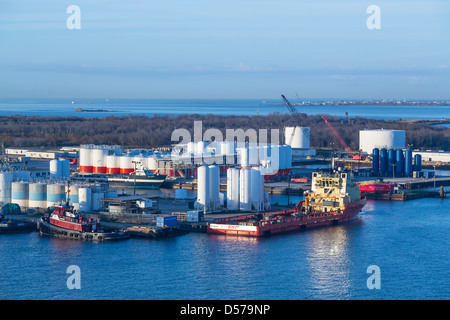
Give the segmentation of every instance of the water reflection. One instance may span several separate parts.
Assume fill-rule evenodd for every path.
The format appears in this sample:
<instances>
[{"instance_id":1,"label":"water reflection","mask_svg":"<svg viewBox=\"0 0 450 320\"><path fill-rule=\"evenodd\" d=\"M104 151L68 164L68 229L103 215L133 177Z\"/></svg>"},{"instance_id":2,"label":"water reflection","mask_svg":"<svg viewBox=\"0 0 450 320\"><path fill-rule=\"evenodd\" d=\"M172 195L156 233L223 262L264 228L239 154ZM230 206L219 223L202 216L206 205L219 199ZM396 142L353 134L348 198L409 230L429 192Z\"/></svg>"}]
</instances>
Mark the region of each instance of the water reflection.
<instances>
[{"instance_id":1,"label":"water reflection","mask_svg":"<svg viewBox=\"0 0 450 320\"><path fill-rule=\"evenodd\" d=\"M309 290L309 298L316 299L344 299L350 297L350 290L353 284L349 276L351 263L349 256L349 240L348 231L346 226L337 226L326 228L310 231L310 235L306 240L307 251L306 252L306 261L309 268L309 279L306 279Z\"/></svg>"}]
</instances>

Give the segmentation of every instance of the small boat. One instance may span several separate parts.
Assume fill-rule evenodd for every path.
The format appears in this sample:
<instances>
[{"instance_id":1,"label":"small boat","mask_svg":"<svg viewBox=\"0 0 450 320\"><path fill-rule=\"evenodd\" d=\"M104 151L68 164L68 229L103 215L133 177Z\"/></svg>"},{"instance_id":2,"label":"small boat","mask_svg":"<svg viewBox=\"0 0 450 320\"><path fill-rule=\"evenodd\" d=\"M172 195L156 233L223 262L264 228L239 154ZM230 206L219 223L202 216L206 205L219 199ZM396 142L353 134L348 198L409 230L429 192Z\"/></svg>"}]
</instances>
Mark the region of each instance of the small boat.
<instances>
[{"instance_id":1,"label":"small boat","mask_svg":"<svg viewBox=\"0 0 450 320\"><path fill-rule=\"evenodd\" d=\"M74 211L72 206L67 203L64 205L60 205L54 206L54 212L50 214L47 213L37 221L37 227L41 235L45 235L76 240L85 240L102 241L126 239L130 237L125 230L114 230L103 228L98 221L94 221L94 219L86 219Z\"/></svg>"},{"instance_id":2,"label":"small boat","mask_svg":"<svg viewBox=\"0 0 450 320\"><path fill-rule=\"evenodd\" d=\"M0 214L0 233L12 233L29 232L35 230L36 226L35 224L29 222L21 221L15 221L5 217L3 214Z\"/></svg>"}]
</instances>

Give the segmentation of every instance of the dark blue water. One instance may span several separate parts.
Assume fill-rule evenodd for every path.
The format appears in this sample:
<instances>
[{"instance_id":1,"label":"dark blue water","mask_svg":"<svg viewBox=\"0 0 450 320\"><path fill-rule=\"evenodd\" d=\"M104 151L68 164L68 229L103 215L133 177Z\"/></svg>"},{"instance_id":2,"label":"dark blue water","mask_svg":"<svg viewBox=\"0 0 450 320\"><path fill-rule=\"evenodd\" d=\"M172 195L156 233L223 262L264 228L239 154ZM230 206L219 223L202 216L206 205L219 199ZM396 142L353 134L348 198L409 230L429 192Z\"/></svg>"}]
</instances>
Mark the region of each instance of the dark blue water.
<instances>
[{"instance_id":1,"label":"dark blue water","mask_svg":"<svg viewBox=\"0 0 450 320\"><path fill-rule=\"evenodd\" d=\"M104 117L108 116L141 115L152 116L156 114L161 115L199 114L232 115L266 115L278 112L287 114L288 110L281 98L277 100L250 99L240 100L191 100L121 99L89 99L75 100L78 104L72 104L72 99L0 99L0 116L12 115L51 116ZM347 111L349 117L361 117L390 120L401 119L450 119L450 107L446 106L356 106L297 106L297 111L309 115L326 114L345 117ZM75 108L95 110L103 109L111 112L76 112Z\"/></svg>"},{"instance_id":2,"label":"dark blue water","mask_svg":"<svg viewBox=\"0 0 450 320\"><path fill-rule=\"evenodd\" d=\"M221 236L193 233L173 238L158 240L141 240L131 239L119 242L103 243L92 243L40 237L37 233L14 235L0 235L0 299L170 299L175 300L196 299L383 299L450 299L450 280L449 244L450 213L448 209L448 199L423 199L406 202L369 201L357 220L341 225L259 239ZM69 290L66 285L69 275L65 272L70 265L78 265L81 271L81 290ZM377 265L381 272L381 288L370 290L366 284L368 278L367 267Z\"/></svg>"}]
</instances>

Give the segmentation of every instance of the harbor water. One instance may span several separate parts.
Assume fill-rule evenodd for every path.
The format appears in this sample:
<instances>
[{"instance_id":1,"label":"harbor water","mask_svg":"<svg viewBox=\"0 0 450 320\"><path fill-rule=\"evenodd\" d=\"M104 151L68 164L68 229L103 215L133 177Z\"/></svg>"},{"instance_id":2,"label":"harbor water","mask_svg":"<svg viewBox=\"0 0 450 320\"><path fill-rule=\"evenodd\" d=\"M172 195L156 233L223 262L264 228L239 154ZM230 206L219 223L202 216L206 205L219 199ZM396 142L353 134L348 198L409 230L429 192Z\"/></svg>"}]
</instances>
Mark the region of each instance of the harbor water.
<instances>
[{"instance_id":1,"label":"harbor water","mask_svg":"<svg viewBox=\"0 0 450 320\"><path fill-rule=\"evenodd\" d=\"M69 99L0 99L0 116L20 115L33 116L81 117L97 117L139 115L151 116L156 115L211 114L227 116L231 115L240 116L267 115L275 113L289 113L281 98L279 100L245 99L216 99L212 100L202 99L195 100L153 99L88 99L73 101ZM422 106L398 105L394 106L354 105L345 105L341 106L327 105L322 106L312 105L310 106L296 106L298 112L313 115L327 114L341 117L345 117L347 112L349 117L360 117L389 120L402 119L422 119L437 120L450 118L450 108L446 106ZM75 112L76 107L86 110L103 110L99 112ZM299 102L293 99L292 103Z\"/></svg>"},{"instance_id":2,"label":"harbor water","mask_svg":"<svg viewBox=\"0 0 450 320\"><path fill-rule=\"evenodd\" d=\"M131 239L118 242L95 243L40 237L37 232L11 235L0 235L0 299L168 299L172 300L265 299L279 300L320 299L450 299L450 263L448 255L450 218L447 199L420 199L406 202L369 201L356 220L349 223L257 239L192 233L176 237L156 240ZM74 265L80 268L80 289L67 289L68 267ZM370 266L379 266L380 289L369 289L367 283L371 274L367 271Z\"/></svg>"}]
</instances>

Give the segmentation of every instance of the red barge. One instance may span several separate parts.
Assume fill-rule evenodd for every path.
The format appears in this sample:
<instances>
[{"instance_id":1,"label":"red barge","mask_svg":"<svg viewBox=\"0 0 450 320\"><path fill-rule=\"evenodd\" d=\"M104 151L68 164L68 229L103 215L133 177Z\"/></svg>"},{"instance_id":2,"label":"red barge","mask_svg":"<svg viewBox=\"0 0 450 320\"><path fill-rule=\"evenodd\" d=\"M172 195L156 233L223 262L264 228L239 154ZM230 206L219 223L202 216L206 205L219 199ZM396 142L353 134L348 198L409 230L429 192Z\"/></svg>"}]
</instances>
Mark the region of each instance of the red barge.
<instances>
[{"instance_id":1,"label":"red barge","mask_svg":"<svg viewBox=\"0 0 450 320\"><path fill-rule=\"evenodd\" d=\"M306 193L304 201L300 201L295 208L284 210L244 215L227 218L215 219L212 223L208 224L207 233L212 234L219 234L258 237L315 227L331 225L349 221L355 219L366 203L366 198L360 195L359 187L354 183L352 177L345 173L338 173L330 175L317 173L313 173L311 191Z\"/></svg>"}]
</instances>

